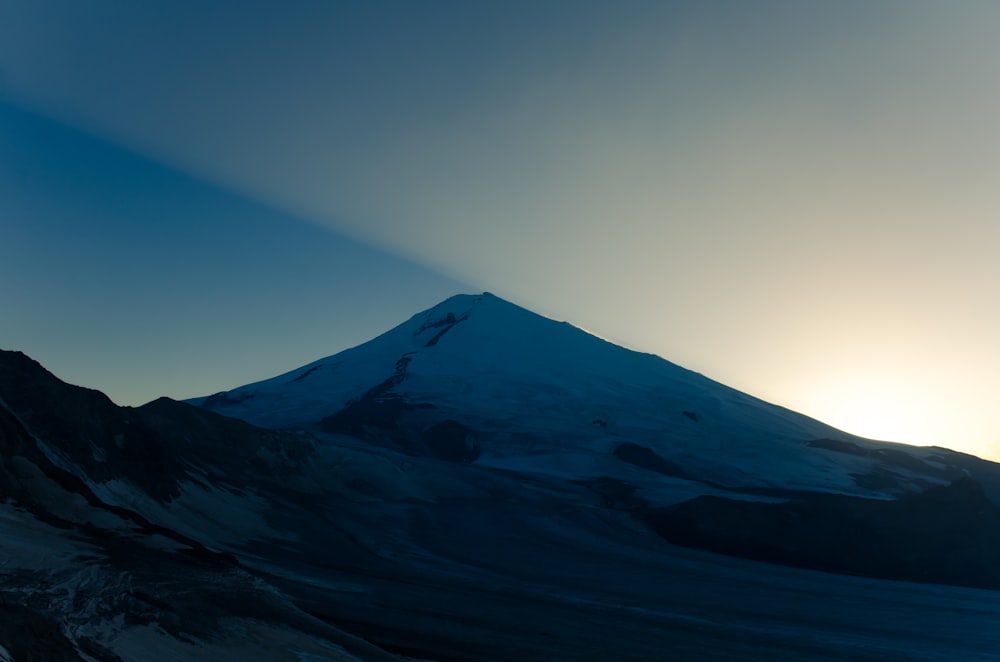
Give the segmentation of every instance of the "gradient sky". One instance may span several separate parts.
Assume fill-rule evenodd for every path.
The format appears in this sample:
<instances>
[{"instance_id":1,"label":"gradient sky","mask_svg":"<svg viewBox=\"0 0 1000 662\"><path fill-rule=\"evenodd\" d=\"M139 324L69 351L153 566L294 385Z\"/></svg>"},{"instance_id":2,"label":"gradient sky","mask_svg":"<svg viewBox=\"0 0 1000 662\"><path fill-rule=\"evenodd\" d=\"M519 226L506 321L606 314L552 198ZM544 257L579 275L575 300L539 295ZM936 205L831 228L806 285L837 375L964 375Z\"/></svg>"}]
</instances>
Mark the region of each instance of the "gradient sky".
<instances>
[{"instance_id":1,"label":"gradient sky","mask_svg":"<svg viewBox=\"0 0 1000 662\"><path fill-rule=\"evenodd\" d=\"M582 0L506 2L149 2L0 0L0 297L0 343L27 351L64 377L105 390L129 405L157 395L194 396L270 375L354 344L454 292L485 289L633 348L651 351L735 387L859 434L1000 457L1000 414L993 377L1000 373L1000 17L1000 3L987 0L588 2Z\"/></svg>"}]
</instances>

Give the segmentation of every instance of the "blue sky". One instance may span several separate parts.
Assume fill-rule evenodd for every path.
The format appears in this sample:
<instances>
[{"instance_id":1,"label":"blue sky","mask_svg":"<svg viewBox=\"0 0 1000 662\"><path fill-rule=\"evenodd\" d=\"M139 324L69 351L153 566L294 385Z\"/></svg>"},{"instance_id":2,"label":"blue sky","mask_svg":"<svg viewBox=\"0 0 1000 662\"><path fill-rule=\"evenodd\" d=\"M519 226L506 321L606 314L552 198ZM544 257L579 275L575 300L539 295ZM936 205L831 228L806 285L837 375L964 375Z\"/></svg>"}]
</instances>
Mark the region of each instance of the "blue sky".
<instances>
[{"instance_id":1,"label":"blue sky","mask_svg":"<svg viewBox=\"0 0 1000 662\"><path fill-rule=\"evenodd\" d=\"M468 286L334 232L227 191L17 107L0 102L0 215L4 237L0 245L0 297L5 311L0 321L3 348L24 350L66 380L97 388L123 404L140 404L159 396L190 397L262 378L366 340L409 315Z\"/></svg>"},{"instance_id":2,"label":"blue sky","mask_svg":"<svg viewBox=\"0 0 1000 662\"><path fill-rule=\"evenodd\" d=\"M358 342L455 290L487 290L632 347L657 353L738 388L861 434L1000 456L1000 418L991 377L1000 370L1000 259L1000 86L1000 4L986 0L592 2L552 0L525 2L190 2L117 3L104 0L0 1L0 97L6 100L1 168L14 194L4 201L4 294L18 321L4 321L2 343L32 351L55 370L113 393L192 395L265 376ZM38 343L64 333L59 354Z\"/></svg>"}]
</instances>

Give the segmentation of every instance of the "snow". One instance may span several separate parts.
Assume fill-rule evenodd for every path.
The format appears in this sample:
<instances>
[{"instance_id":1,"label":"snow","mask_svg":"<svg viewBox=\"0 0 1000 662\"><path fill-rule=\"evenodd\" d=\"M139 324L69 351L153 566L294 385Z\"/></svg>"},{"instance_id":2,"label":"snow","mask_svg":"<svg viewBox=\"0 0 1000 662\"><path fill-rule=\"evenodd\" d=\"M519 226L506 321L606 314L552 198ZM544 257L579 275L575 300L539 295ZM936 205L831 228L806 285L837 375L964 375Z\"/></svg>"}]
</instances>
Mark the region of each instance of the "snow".
<instances>
[{"instance_id":1,"label":"snow","mask_svg":"<svg viewBox=\"0 0 1000 662\"><path fill-rule=\"evenodd\" d=\"M267 539L294 540L294 534L277 530L268 523L265 516L270 510L268 502L260 496L250 493L239 494L188 480L181 484L181 494L166 504L161 504L127 480L115 479L102 483L91 483L92 490L104 501L130 509L159 524L187 536L221 546L247 545L254 540Z\"/></svg>"},{"instance_id":2,"label":"snow","mask_svg":"<svg viewBox=\"0 0 1000 662\"><path fill-rule=\"evenodd\" d=\"M805 443L820 438L861 441L818 421L744 394L661 358L619 347L569 324L545 318L489 294L455 296L366 343L264 381L241 387L214 398L213 410L265 427L318 429L319 422L393 375L401 358L408 357L404 379L391 390L411 403L430 402L436 407L435 417L457 419L477 432L482 464L564 476L607 475L615 461L606 458L616 446L627 441L650 448L662 457L695 468L706 480L723 485L814 489L873 496L873 491L858 487L853 477L873 470L875 460L811 448Z\"/></svg>"}]
</instances>

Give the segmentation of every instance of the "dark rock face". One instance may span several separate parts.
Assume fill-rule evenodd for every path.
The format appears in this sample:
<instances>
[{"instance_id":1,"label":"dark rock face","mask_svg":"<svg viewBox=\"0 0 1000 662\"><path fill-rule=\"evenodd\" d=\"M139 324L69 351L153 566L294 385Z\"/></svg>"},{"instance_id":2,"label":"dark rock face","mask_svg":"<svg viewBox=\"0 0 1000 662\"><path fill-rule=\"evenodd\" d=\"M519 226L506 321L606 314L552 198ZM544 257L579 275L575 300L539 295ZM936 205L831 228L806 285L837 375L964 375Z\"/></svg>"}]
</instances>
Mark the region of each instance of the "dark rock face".
<instances>
[{"instance_id":1,"label":"dark rock face","mask_svg":"<svg viewBox=\"0 0 1000 662\"><path fill-rule=\"evenodd\" d=\"M413 335L418 335L430 329L437 329L437 331L424 345L424 347L431 347L437 344L444 335L458 324L468 319L468 315L464 314L456 318L453 312L448 312L444 318L425 322Z\"/></svg>"},{"instance_id":2,"label":"dark rock face","mask_svg":"<svg viewBox=\"0 0 1000 662\"><path fill-rule=\"evenodd\" d=\"M591 480L585 483L588 488L600 497L602 507L613 509L632 510L638 509L647 505L645 501L635 496L637 486L618 479L605 477Z\"/></svg>"},{"instance_id":3,"label":"dark rock face","mask_svg":"<svg viewBox=\"0 0 1000 662\"><path fill-rule=\"evenodd\" d=\"M92 478L101 482L120 477L132 478L139 484L148 484L149 493L161 501L176 496L177 475L183 472L183 468L152 439L152 434L132 409L118 407L100 392L65 384L28 357L16 352L3 352L0 356L0 396L10 409L16 412L22 424L35 435L53 445L55 450L83 469Z\"/></svg>"},{"instance_id":4,"label":"dark rock face","mask_svg":"<svg viewBox=\"0 0 1000 662\"><path fill-rule=\"evenodd\" d=\"M98 392L64 384L24 355L0 351L0 528L4 528L0 547L21 554L20 560L5 558L0 571L0 642L16 660L120 660L106 645L117 630L141 625L165 634L160 641L191 645L233 636L229 625L235 621L290 633L300 645L323 651L327 643L356 651L365 659L391 659L383 652L307 615L243 567L234 554L175 530L170 515L162 521L133 509L140 507L106 500L90 486L118 478L130 482L129 494L150 496L168 506L179 483L191 480L236 498L248 489L276 500L296 496L283 482L283 473L297 473L316 451L308 438L265 430L164 398L136 409L119 408ZM261 640L259 659L284 659L279 643ZM39 552L40 561L20 552L21 544ZM255 512L233 507L236 516Z\"/></svg>"},{"instance_id":5,"label":"dark rock face","mask_svg":"<svg viewBox=\"0 0 1000 662\"><path fill-rule=\"evenodd\" d=\"M967 477L972 477L982 484L991 500L1000 505L1000 473L997 465L983 461L975 457L942 448L923 459L901 449L884 447L870 448L850 441L830 439L817 439L806 442L808 447L865 458L873 461L876 466L864 473L852 474L856 484L862 488L903 494L921 491L945 481L952 482Z\"/></svg>"},{"instance_id":6,"label":"dark rock face","mask_svg":"<svg viewBox=\"0 0 1000 662\"><path fill-rule=\"evenodd\" d=\"M404 380L411 357L405 354L397 361L394 373L340 410L320 421L320 428L323 432L348 435L397 450L410 455L425 456L456 462L474 462L481 452L474 442L474 433L466 426L452 419L439 421L421 430L419 422L411 419L408 414L417 410L433 410L434 406L428 403L413 404L393 393L392 389ZM432 341L465 318L456 318L450 313L445 320L423 326L418 333L430 328L444 327Z\"/></svg>"},{"instance_id":7,"label":"dark rock face","mask_svg":"<svg viewBox=\"0 0 1000 662\"><path fill-rule=\"evenodd\" d=\"M767 503L708 496L650 512L647 519L657 533L676 544L767 562L879 578L1000 589L1000 509L989 500L978 483L965 478L945 487L932 488L923 493L888 501L827 494L801 494L786 503Z\"/></svg>"},{"instance_id":8,"label":"dark rock face","mask_svg":"<svg viewBox=\"0 0 1000 662\"><path fill-rule=\"evenodd\" d=\"M0 351L0 456L0 493L46 522L59 526L88 525L100 513L111 514L127 528L166 536L200 554L205 550L199 543L151 522L134 510L105 501L88 486L121 479L160 503L167 504L179 495L182 482L192 479L192 467L197 467L197 479L224 488L232 483L234 468L242 485L279 485L283 476L296 470L315 451L311 440L299 434L270 431L164 398L135 409L118 407L99 392L65 384L23 354Z\"/></svg>"},{"instance_id":9,"label":"dark rock face","mask_svg":"<svg viewBox=\"0 0 1000 662\"><path fill-rule=\"evenodd\" d=\"M614 452L615 456L624 461L644 469L669 476L685 478L691 478L690 474L678 465L665 459L649 448L630 442L625 442L617 447Z\"/></svg>"},{"instance_id":10,"label":"dark rock face","mask_svg":"<svg viewBox=\"0 0 1000 662\"><path fill-rule=\"evenodd\" d=\"M433 456L437 458L455 462L473 462L479 457L480 451L474 442L472 431L464 425L456 421L449 419L429 427L422 433L421 440Z\"/></svg>"},{"instance_id":11,"label":"dark rock face","mask_svg":"<svg viewBox=\"0 0 1000 662\"><path fill-rule=\"evenodd\" d=\"M323 432L347 435L396 448L411 454L417 451L411 440L402 432L405 414L414 408L400 397L387 397L385 398L363 398L352 402L337 412L321 420L320 428Z\"/></svg>"},{"instance_id":12,"label":"dark rock face","mask_svg":"<svg viewBox=\"0 0 1000 662\"><path fill-rule=\"evenodd\" d=\"M808 447L821 448L847 454L875 459L885 466L890 468L906 470L934 477L955 480L960 478L965 474L960 470L953 467L937 467L929 464L901 450L883 448L875 449L864 448L852 442L840 440L823 439L807 442Z\"/></svg>"},{"instance_id":13,"label":"dark rock face","mask_svg":"<svg viewBox=\"0 0 1000 662\"><path fill-rule=\"evenodd\" d=\"M0 640L8 650L14 660L44 660L54 662L75 662L83 659L77 654L73 645L66 639L57 623L42 613L19 606L0 604Z\"/></svg>"},{"instance_id":14,"label":"dark rock face","mask_svg":"<svg viewBox=\"0 0 1000 662\"><path fill-rule=\"evenodd\" d=\"M254 397L252 393L240 393L234 394L227 392L220 392L207 397L200 405L207 409L216 409L225 406L235 405L249 400Z\"/></svg>"},{"instance_id":15,"label":"dark rock face","mask_svg":"<svg viewBox=\"0 0 1000 662\"><path fill-rule=\"evenodd\" d=\"M134 410L151 437L149 444L176 458L182 458L189 464L195 464L218 484L225 485L235 466L239 469L241 479L270 484L295 471L308 462L316 450L314 442L309 436L297 432L275 431L257 428L243 421L229 418L166 398L161 398Z\"/></svg>"},{"instance_id":16,"label":"dark rock face","mask_svg":"<svg viewBox=\"0 0 1000 662\"><path fill-rule=\"evenodd\" d=\"M392 389L406 378L406 370L411 360L410 355L404 355L397 360L393 374L367 391L361 397L347 403L344 408L320 420L320 429L325 432L348 435L371 441L377 440L400 444L404 452L413 452L412 443L402 435L398 434L402 427L401 422L404 414L415 408L400 397L391 393Z\"/></svg>"},{"instance_id":17,"label":"dark rock face","mask_svg":"<svg viewBox=\"0 0 1000 662\"><path fill-rule=\"evenodd\" d=\"M189 466L197 465L220 478L235 465L244 467L265 481L281 468L261 458L280 458L286 469L301 461L311 450L311 444L299 434L265 430L163 397L139 408L118 407L100 392L66 384L45 370L36 362L18 352L0 352L0 397L17 416L18 423L94 481L105 482L114 479L126 479L160 502L167 502L179 495L179 484L189 477Z\"/></svg>"},{"instance_id":18,"label":"dark rock face","mask_svg":"<svg viewBox=\"0 0 1000 662\"><path fill-rule=\"evenodd\" d=\"M420 421L423 417L411 418L410 414L418 410L425 412L435 410L430 404L411 404L396 395L379 398L364 398L351 403L345 408L321 421L321 428L324 432L348 435L413 456L427 456L448 461L466 463L475 461L481 455L473 431L463 424L451 419L439 421L421 430Z\"/></svg>"}]
</instances>

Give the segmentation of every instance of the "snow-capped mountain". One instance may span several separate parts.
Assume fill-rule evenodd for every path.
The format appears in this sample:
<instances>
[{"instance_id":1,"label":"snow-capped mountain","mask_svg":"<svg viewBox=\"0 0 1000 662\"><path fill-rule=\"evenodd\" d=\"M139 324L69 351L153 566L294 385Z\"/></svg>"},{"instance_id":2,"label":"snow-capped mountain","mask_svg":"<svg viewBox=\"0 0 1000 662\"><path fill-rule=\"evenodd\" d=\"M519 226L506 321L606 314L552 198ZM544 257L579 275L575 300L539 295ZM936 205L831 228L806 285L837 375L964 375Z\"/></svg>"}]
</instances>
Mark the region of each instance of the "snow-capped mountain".
<instances>
[{"instance_id":1,"label":"snow-capped mountain","mask_svg":"<svg viewBox=\"0 0 1000 662\"><path fill-rule=\"evenodd\" d=\"M661 473L722 487L804 489L873 496L899 494L948 483L969 473L970 458L938 448L916 448L861 439L799 414L749 396L657 357L619 347L567 323L555 322L487 293L452 297L369 342L271 379L191 402L205 408L268 428L291 428L358 437L414 455L430 455L482 465L585 478L609 476L641 483L647 493L662 489Z\"/></svg>"},{"instance_id":2,"label":"snow-capped mountain","mask_svg":"<svg viewBox=\"0 0 1000 662\"><path fill-rule=\"evenodd\" d=\"M0 660L618 660L680 659L871 660L989 659L999 649L1000 521L998 465L956 452L863 440L724 386L651 355L634 353L486 294L453 297L366 344L265 381L185 404L163 398L138 408L118 407L99 392L65 384L22 353L0 352Z\"/></svg>"}]
</instances>

